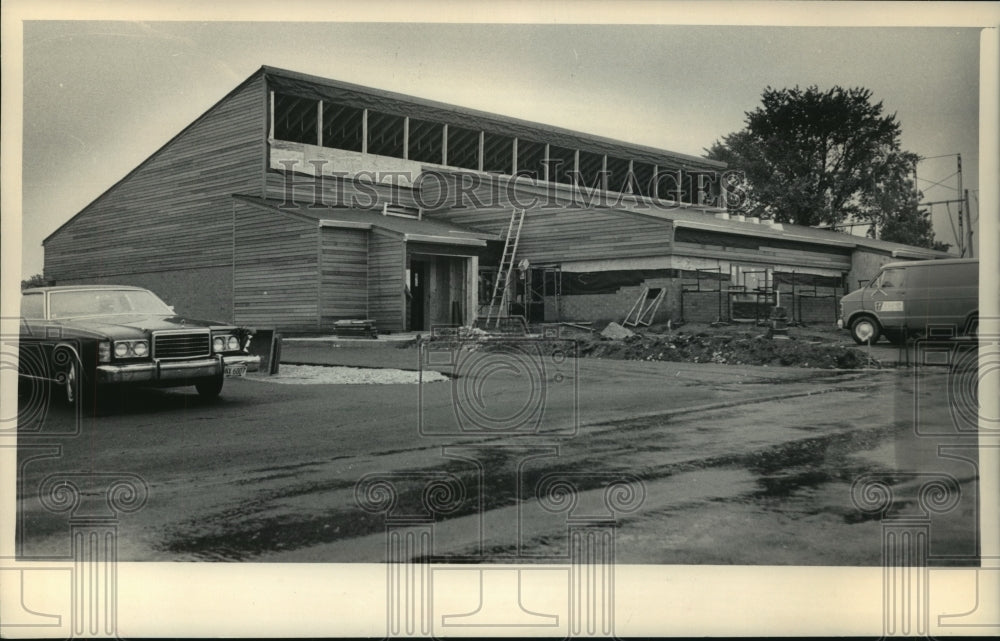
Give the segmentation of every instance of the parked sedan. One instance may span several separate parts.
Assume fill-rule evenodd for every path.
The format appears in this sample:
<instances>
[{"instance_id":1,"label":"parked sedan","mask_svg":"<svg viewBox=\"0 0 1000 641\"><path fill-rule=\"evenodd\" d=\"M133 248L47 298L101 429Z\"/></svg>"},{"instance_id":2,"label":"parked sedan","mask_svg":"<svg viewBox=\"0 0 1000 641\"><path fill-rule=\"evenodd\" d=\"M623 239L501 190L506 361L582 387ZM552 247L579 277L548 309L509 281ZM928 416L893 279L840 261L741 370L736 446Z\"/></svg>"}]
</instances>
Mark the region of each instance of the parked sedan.
<instances>
[{"instance_id":1,"label":"parked sedan","mask_svg":"<svg viewBox=\"0 0 1000 641\"><path fill-rule=\"evenodd\" d=\"M239 377L259 369L260 357L247 353L251 331L223 323L182 318L151 291L139 287L100 285L33 287L22 292L19 376L38 382L52 382L62 387L68 402L73 403L82 396L95 398L99 387L112 384L134 384L156 386L194 385L201 396L214 397L221 393L225 377Z\"/></svg>"}]
</instances>

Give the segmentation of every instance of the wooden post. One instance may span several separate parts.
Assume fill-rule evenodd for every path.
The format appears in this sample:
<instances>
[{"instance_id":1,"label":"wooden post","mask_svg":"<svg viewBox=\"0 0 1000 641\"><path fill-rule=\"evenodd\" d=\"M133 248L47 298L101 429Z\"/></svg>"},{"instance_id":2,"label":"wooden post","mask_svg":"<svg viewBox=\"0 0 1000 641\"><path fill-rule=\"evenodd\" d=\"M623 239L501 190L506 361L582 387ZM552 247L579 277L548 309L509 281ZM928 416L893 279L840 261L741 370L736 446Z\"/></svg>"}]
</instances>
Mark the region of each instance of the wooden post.
<instances>
[{"instance_id":1,"label":"wooden post","mask_svg":"<svg viewBox=\"0 0 1000 641\"><path fill-rule=\"evenodd\" d=\"M481 173L484 169L484 158L485 136L485 131L479 131L478 152L478 169Z\"/></svg>"},{"instance_id":2,"label":"wooden post","mask_svg":"<svg viewBox=\"0 0 1000 641\"><path fill-rule=\"evenodd\" d=\"M361 152L366 155L368 148L368 109L364 109L362 115L362 148Z\"/></svg>"},{"instance_id":3,"label":"wooden post","mask_svg":"<svg viewBox=\"0 0 1000 641\"><path fill-rule=\"evenodd\" d=\"M269 129L268 138L274 140L275 120L275 92L270 90Z\"/></svg>"},{"instance_id":4,"label":"wooden post","mask_svg":"<svg viewBox=\"0 0 1000 641\"><path fill-rule=\"evenodd\" d=\"M448 124L444 123L442 131L442 165L448 165Z\"/></svg>"},{"instance_id":5,"label":"wooden post","mask_svg":"<svg viewBox=\"0 0 1000 641\"><path fill-rule=\"evenodd\" d=\"M404 116L403 133L403 159L406 160L408 159L409 136L409 125L410 119L407 115L405 118Z\"/></svg>"},{"instance_id":6,"label":"wooden post","mask_svg":"<svg viewBox=\"0 0 1000 641\"><path fill-rule=\"evenodd\" d=\"M317 146L323 146L323 101L318 99L317 104Z\"/></svg>"}]
</instances>

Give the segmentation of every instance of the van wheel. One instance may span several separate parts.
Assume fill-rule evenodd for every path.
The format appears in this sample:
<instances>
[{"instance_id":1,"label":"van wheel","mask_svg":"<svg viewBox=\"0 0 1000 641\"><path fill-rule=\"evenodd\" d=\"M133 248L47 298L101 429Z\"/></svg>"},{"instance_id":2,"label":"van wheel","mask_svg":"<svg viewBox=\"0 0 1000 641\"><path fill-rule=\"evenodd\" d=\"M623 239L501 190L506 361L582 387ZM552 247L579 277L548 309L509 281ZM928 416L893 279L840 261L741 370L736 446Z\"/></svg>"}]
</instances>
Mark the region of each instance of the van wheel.
<instances>
[{"instance_id":1,"label":"van wheel","mask_svg":"<svg viewBox=\"0 0 1000 641\"><path fill-rule=\"evenodd\" d=\"M223 387L224 377L221 375L199 379L195 382L195 386L198 393L201 397L208 399L217 397L220 394Z\"/></svg>"},{"instance_id":2,"label":"van wheel","mask_svg":"<svg viewBox=\"0 0 1000 641\"><path fill-rule=\"evenodd\" d=\"M861 344L869 343L874 344L878 341L881 331L878 322L872 318L865 315L854 320L851 324L851 334L856 343Z\"/></svg>"}]
</instances>

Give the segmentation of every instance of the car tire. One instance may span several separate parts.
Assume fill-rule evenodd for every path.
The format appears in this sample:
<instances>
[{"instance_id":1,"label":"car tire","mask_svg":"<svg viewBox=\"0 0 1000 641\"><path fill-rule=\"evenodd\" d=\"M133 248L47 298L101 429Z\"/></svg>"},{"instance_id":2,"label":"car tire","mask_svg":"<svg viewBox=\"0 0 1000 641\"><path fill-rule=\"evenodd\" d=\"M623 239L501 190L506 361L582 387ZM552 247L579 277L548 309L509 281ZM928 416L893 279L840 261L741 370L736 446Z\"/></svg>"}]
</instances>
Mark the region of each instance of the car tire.
<instances>
[{"instance_id":1,"label":"car tire","mask_svg":"<svg viewBox=\"0 0 1000 641\"><path fill-rule=\"evenodd\" d=\"M75 405L79 398L82 387L79 380L79 371L75 362L70 362L66 370L63 385L63 392L66 403L71 406Z\"/></svg>"},{"instance_id":2,"label":"car tire","mask_svg":"<svg viewBox=\"0 0 1000 641\"><path fill-rule=\"evenodd\" d=\"M83 375L77 362L71 360L67 366L60 387L59 391L67 406L75 407L79 404L88 412L95 408L96 394L88 388L87 381Z\"/></svg>"},{"instance_id":3,"label":"car tire","mask_svg":"<svg viewBox=\"0 0 1000 641\"><path fill-rule=\"evenodd\" d=\"M221 374L217 376L209 377L200 379L195 382L195 386L198 393L202 398L210 399L219 396L223 387L224 378Z\"/></svg>"},{"instance_id":4,"label":"car tire","mask_svg":"<svg viewBox=\"0 0 1000 641\"><path fill-rule=\"evenodd\" d=\"M868 343L873 344L877 343L881 333L881 329L877 321L873 318L869 316L861 316L852 321L850 328L851 334L856 343L860 344L864 344Z\"/></svg>"}]
</instances>

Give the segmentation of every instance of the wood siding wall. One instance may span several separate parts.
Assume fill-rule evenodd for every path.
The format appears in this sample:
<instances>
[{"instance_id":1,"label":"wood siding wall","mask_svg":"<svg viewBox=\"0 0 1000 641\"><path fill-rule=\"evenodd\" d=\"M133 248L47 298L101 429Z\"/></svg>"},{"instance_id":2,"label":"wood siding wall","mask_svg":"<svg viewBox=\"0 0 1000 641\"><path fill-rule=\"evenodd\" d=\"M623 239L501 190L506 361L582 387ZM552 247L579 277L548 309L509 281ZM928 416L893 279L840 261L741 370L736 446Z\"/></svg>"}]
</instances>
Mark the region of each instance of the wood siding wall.
<instances>
[{"instance_id":1,"label":"wood siding wall","mask_svg":"<svg viewBox=\"0 0 1000 641\"><path fill-rule=\"evenodd\" d=\"M675 254L679 256L693 256L705 258L712 258L735 262L748 262L787 267L789 270L795 267L807 267L848 271L851 265L851 255L838 256L833 254L770 248L762 245L759 250L727 247L720 245L706 245L677 242L675 246Z\"/></svg>"},{"instance_id":2,"label":"wood siding wall","mask_svg":"<svg viewBox=\"0 0 1000 641\"><path fill-rule=\"evenodd\" d=\"M527 258L532 263L553 263L563 261L665 255L671 254L673 225L671 221L646 218L624 212L601 210L538 209L526 211L517 252L517 259ZM508 228L511 212L450 211L436 213L427 216L491 233L504 234Z\"/></svg>"},{"instance_id":3,"label":"wood siding wall","mask_svg":"<svg viewBox=\"0 0 1000 641\"><path fill-rule=\"evenodd\" d=\"M262 183L265 111L263 77L255 78L221 101L117 184L95 200L45 242L45 275L58 283L64 280L91 281L144 273L232 266L232 193L259 193ZM231 283L203 283L208 289L231 288ZM168 299L180 292L160 291Z\"/></svg>"},{"instance_id":4,"label":"wood siding wall","mask_svg":"<svg viewBox=\"0 0 1000 641\"><path fill-rule=\"evenodd\" d=\"M370 232L365 230L334 228L323 228L319 231L321 236L320 259L320 324L323 329L332 329L333 321L347 319L366 319L368 312L368 239Z\"/></svg>"},{"instance_id":5,"label":"wood siding wall","mask_svg":"<svg viewBox=\"0 0 1000 641\"><path fill-rule=\"evenodd\" d=\"M372 230L369 240L368 301L369 317L376 320L379 331L403 331L405 302L404 286L405 268L405 244L401 237L377 230Z\"/></svg>"},{"instance_id":6,"label":"wood siding wall","mask_svg":"<svg viewBox=\"0 0 1000 641\"><path fill-rule=\"evenodd\" d=\"M266 197L283 202L294 202L300 204L314 204L327 207L344 207L356 209L381 209L384 202L395 206L416 207L418 200L412 189L377 183L331 177L318 178L310 175L273 170L268 170L266 176Z\"/></svg>"},{"instance_id":7,"label":"wood siding wall","mask_svg":"<svg viewBox=\"0 0 1000 641\"><path fill-rule=\"evenodd\" d=\"M234 203L234 279L235 319L238 323L254 326L273 327L283 331L317 331L319 318L319 228L315 222L239 202Z\"/></svg>"}]
</instances>

